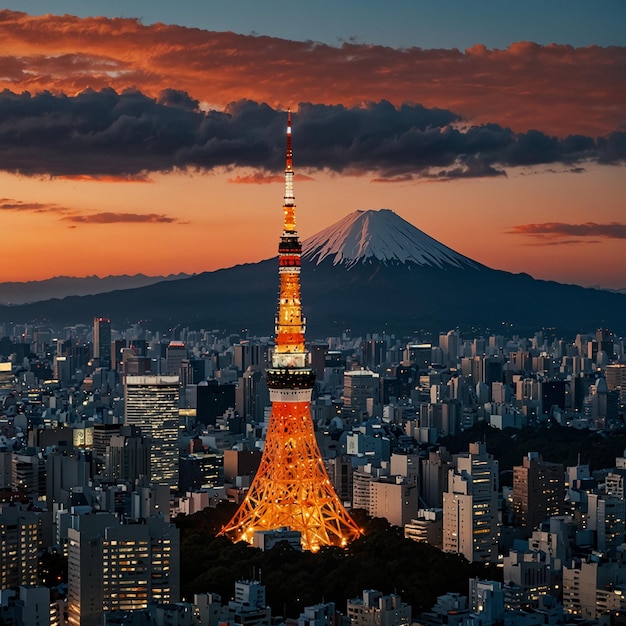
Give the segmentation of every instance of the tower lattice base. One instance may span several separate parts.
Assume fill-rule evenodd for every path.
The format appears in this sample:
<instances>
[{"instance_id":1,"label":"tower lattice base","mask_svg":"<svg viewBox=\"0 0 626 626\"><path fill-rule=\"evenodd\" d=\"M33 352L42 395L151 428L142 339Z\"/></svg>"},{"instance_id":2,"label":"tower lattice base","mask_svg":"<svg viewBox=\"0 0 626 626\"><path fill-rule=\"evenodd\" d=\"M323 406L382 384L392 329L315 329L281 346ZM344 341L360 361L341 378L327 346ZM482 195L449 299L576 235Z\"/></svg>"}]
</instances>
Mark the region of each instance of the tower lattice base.
<instances>
[{"instance_id":1,"label":"tower lattice base","mask_svg":"<svg viewBox=\"0 0 626 626\"><path fill-rule=\"evenodd\" d=\"M361 531L342 505L328 477L314 434L309 402L273 402L270 422L260 465L246 497L235 515L222 532L235 541L242 540L252 543L254 531L279 529L286 527L301 532L303 549L314 551L325 545L337 545L342 546L360 536Z\"/></svg>"}]
</instances>

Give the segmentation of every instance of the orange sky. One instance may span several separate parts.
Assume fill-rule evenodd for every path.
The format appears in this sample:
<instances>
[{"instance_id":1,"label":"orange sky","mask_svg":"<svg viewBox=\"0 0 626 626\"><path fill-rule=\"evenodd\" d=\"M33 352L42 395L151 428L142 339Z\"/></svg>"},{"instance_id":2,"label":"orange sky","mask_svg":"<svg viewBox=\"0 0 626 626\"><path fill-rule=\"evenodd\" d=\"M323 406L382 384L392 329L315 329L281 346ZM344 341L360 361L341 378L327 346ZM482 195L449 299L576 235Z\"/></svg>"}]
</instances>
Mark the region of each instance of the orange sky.
<instances>
[{"instance_id":1,"label":"orange sky","mask_svg":"<svg viewBox=\"0 0 626 626\"><path fill-rule=\"evenodd\" d=\"M583 135L592 139L626 129L625 48L577 48L519 43L500 51L477 46L469 50L405 50L353 44L336 47L159 25L145 26L134 20L81 19L68 17L34 17L2 10L0 17L1 87L17 94L27 90L34 96L44 90L73 97L87 88L135 89L154 99L164 88L185 91L205 109L223 110L229 102L243 98L297 111L299 102L357 107L364 101L421 104L451 111L460 118L450 128L494 124L521 134L536 129L549 136ZM4 152L0 199L5 263L0 266L0 281L21 281L65 275L199 272L274 256L280 230L282 190L279 170L241 166L241 159L180 171L171 165L152 165L130 182L108 174L104 165L97 177L80 166L90 157L77 155L72 173L60 174L53 151L47 151L34 170L32 149L25 157L18 134L24 130L3 121L0 103L0 155ZM300 235L303 239L357 209L390 208L422 230L465 255L496 268L564 282L626 288L626 185L622 158L595 157L572 163L558 158L524 165L521 158L497 162L498 176L463 175L429 176L425 170L393 174L392 160L378 170L374 160L335 166L333 174L317 162L305 167L294 157ZM22 159L21 174L11 173L11 154ZM253 184L267 175L279 182ZM462 161L470 170L474 157ZM471 142L463 143L463 160ZM298 126L294 119L294 145Z\"/></svg>"}]
</instances>

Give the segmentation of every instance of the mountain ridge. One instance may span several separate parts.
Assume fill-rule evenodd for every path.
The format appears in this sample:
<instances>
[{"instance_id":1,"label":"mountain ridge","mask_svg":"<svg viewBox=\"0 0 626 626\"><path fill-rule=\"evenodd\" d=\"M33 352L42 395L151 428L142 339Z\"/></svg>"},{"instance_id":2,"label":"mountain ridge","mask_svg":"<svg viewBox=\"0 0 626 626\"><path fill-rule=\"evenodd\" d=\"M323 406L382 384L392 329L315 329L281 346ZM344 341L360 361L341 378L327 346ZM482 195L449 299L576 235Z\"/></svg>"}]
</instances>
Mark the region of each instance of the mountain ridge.
<instances>
[{"instance_id":1,"label":"mountain ridge","mask_svg":"<svg viewBox=\"0 0 626 626\"><path fill-rule=\"evenodd\" d=\"M310 238L302 258L301 281L303 310L307 320L307 337L311 339L337 335L349 328L355 333L388 332L411 335L423 330L435 332L457 328L497 333L514 329L521 334L540 329L557 329L562 335L593 332L600 327L609 327L617 334L626 334L626 295L535 279L527 274L516 274L489 268L460 255L424 234L416 238L433 246L427 248L428 255L401 245L401 256L386 254L396 246L385 239L386 228L361 233L361 241L344 251L336 230L326 229L326 238ZM277 305L279 280L277 257L257 262L242 264L173 281L157 283L143 287L88 296L74 296L27 305L0 307L0 321L27 322L52 326L91 323L95 316L108 315L117 327L141 322L153 330L187 326L191 328L220 329L266 336L272 334ZM367 247L381 236L381 260ZM363 212L350 214L355 223ZM322 259L314 253L320 249L326 252Z\"/></svg>"},{"instance_id":2,"label":"mountain ridge","mask_svg":"<svg viewBox=\"0 0 626 626\"><path fill-rule=\"evenodd\" d=\"M26 304L56 298L63 298L69 296L92 295L119 290L136 288L160 282L187 278L192 275L183 273L160 276L152 276L138 273L133 275L126 274L101 277L95 274L82 277L62 275L44 279L20 282L16 281L0 282L0 304L11 305Z\"/></svg>"}]
</instances>

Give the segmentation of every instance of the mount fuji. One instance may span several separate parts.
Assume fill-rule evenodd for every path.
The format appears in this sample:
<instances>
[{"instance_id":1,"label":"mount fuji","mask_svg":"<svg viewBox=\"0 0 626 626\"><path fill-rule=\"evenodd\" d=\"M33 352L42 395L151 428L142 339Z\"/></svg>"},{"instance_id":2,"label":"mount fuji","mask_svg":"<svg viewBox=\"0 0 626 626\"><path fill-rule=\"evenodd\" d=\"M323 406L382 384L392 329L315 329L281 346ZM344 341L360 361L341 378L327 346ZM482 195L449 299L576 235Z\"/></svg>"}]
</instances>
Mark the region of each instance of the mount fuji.
<instances>
[{"instance_id":1,"label":"mount fuji","mask_svg":"<svg viewBox=\"0 0 626 626\"><path fill-rule=\"evenodd\" d=\"M608 327L616 333L626 334L626 295L533 279L528 274L514 274L489 268L443 245L388 209L356 211L304 241L301 276L303 309L308 321L307 338L312 339L336 335L349 328L353 333L384 332L411 335L421 331L437 332L457 328L485 332L532 332L541 328L552 328L563 335L594 331L599 327ZM108 315L117 328L142 321L146 328L163 330L174 326L248 332L257 335L272 335L278 295L278 264L275 258L139 288L87 296L75 296L18 306L0 306L0 321L27 322L53 327L81 323L90 324L95 316Z\"/></svg>"},{"instance_id":2,"label":"mount fuji","mask_svg":"<svg viewBox=\"0 0 626 626\"><path fill-rule=\"evenodd\" d=\"M341 265L349 269L358 264L380 262L386 265L409 264L442 268L449 267L458 269L465 268L478 269L484 266L462 255L442 244L406 221L389 209L355 211L303 242L303 258L317 265L329 258L334 265Z\"/></svg>"}]
</instances>

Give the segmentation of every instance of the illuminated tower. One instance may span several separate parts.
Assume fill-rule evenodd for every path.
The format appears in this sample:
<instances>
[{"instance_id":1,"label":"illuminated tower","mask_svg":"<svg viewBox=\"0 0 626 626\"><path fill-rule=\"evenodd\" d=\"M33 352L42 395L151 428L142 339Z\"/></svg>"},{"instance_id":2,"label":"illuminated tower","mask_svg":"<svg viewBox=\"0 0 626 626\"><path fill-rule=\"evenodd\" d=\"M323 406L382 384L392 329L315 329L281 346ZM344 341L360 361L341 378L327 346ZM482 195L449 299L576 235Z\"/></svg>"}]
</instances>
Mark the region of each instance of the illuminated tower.
<instances>
[{"instance_id":1,"label":"illuminated tower","mask_svg":"<svg viewBox=\"0 0 626 626\"><path fill-rule=\"evenodd\" d=\"M315 438L310 409L311 394L315 376L309 365L304 335L305 327L300 298L301 245L296 231L291 138L291 117L289 112L288 117L284 206L284 227L279 246L279 272L280 284L278 314L275 323L276 340L271 366L267 371L267 385L269 389L272 411L260 466L244 501L233 518L222 532L235 540L253 541L253 532L288 527L301 533L303 548L314 551L325 545L343 545L359 536L361 531L346 511L331 485Z\"/></svg>"}]
</instances>

